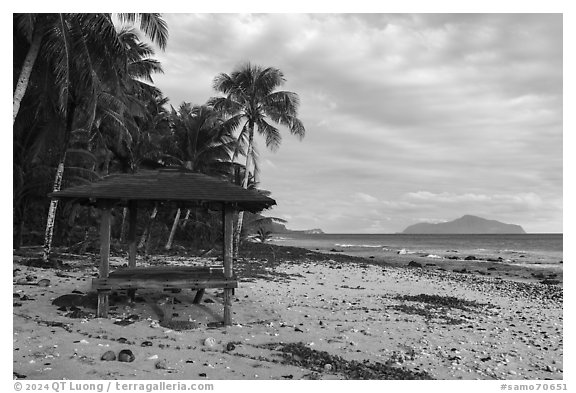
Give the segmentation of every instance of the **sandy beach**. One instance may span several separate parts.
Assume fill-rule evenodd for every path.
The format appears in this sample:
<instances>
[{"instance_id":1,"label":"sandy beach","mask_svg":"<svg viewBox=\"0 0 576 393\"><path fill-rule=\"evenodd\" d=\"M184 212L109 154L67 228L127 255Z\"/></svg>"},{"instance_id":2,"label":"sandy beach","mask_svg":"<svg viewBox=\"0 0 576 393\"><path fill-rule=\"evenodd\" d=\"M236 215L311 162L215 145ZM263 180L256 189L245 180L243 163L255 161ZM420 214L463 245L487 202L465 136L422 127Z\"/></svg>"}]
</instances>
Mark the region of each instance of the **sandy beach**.
<instances>
[{"instance_id":1,"label":"sandy beach","mask_svg":"<svg viewBox=\"0 0 576 393\"><path fill-rule=\"evenodd\" d=\"M25 265L30 256L23 252L13 257L13 370L15 378L32 380L87 379L181 380L292 379L437 379L444 380L493 379L563 380L563 298L561 285L545 285L534 279L512 280L494 270L490 276L407 266L408 261L385 264L339 254L322 254L300 249L253 244L235 267L240 283L233 302L233 327L218 327L222 314L222 290L208 290L201 305L193 305L194 292L187 290L176 293L139 291L133 304L121 293L111 299L111 310L109 319L94 318L95 297L89 294L91 279L97 276L97 255L59 254L65 269L47 269ZM202 259L173 253L169 255L152 255L138 265L200 264L220 265L216 258ZM111 259L112 270L126 264L126 257L116 256ZM118 361L121 350L131 350L133 362ZM178 330L189 321L192 329ZM168 319L184 323L167 324Z\"/></svg>"}]
</instances>

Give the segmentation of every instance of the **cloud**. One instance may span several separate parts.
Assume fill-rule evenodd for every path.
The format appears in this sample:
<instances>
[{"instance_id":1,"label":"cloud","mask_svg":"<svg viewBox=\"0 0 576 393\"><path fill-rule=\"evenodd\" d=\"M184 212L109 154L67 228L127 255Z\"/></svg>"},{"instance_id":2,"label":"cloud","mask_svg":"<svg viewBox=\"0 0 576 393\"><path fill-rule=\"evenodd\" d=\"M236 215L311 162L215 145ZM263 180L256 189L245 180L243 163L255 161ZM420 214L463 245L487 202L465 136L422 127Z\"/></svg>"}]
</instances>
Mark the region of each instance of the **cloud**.
<instances>
[{"instance_id":1,"label":"cloud","mask_svg":"<svg viewBox=\"0 0 576 393\"><path fill-rule=\"evenodd\" d=\"M354 194L355 198L357 198L360 202L367 203L374 203L378 202L378 199L368 194L362 193L363 192L358 192Z\"/></svg>"},{"instance_id":2,"label":"cloud","mask_svg":"<svg viewBox=\"0 0 576 393\"><path fill-rule=\"evenodd\" d=\"M528 208L540 208L543 204L542 198L533 192L518 194L500 194L490 195L466 193L468 194L457 194L445 192L443 193L434 193L426 191L420 191L416 192L411 192L406 195L408 199L418 202L449 204L458 203L466 203L473 204L477 203L490 204L516 204Z\"/></svg>"},{"instance_id":3,"label":"cloud","mask_svg":"<svg viewBox=\"0 0 576 393\"><path fill-rule=\"evenodd\" d=\"M272 191L279 205L273 212L292 217L289 227L323 226L332 231L366 231L376 227L393 232L421 217L448 219L476 211L525 225L526 230L557 231L562 228L562 126L562 14L167 14L171 36L167 52L158 54L166 73L155 78L174 106L185 100L199 105L215 94L210 84L217 73L230 72L244 61L281 68L287 80L284 89L298 93L301 100L299 116L308 129L303 142L285 133L279 151L269 153L258 140L262 160L261 187Z\"/></svg>"}]
</instances>

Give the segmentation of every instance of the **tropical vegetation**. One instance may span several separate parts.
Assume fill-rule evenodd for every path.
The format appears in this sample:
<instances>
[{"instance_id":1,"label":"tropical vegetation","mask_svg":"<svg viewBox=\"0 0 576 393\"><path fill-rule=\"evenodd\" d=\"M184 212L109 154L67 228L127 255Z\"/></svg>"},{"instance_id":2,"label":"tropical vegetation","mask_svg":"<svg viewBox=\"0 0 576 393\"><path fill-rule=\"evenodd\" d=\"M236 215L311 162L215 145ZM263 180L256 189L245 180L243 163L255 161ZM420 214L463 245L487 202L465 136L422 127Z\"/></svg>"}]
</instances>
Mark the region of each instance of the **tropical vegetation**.
<instances>
[{"instance_id":1,"label":"tropical vegetation","mask_svg":"<svg viewBox=\"0 0 576 393\"><path fill-rule=\"evenodd\" d=\"M303 124L297 116L299 104L299 99L296 93L276 90L285 83L284 75L279 69L272 67L263 67L248 63L230 74L222 73L213 80L213 86L215 90L225 95L208 100L213 107L229 116L227 122L240 129L237 139L239 146L245 146L245 172L242 184L247 189L250 176L251 164L256 164L257 151L255 146L254 133L257 132L265 138L266 147L275 150L279 148L283 136L275 124L287 127L291 134L303 138L305 134L305 129ZM240 212L235 233L235 254L237 255L240 236L243 225L243 212ZM252 172L256 177L256 169Z\"/></svg>"},{"instance_id":2,"label":"tropical vegetation","mask_svg":"<svg viewBox=\"0 0 576 393\"><path fill-rule=\"evenodd\" d=\"M277 149L281 141L280 127L301 138L306 130L297 116L299 101L295 93L276 90L286 81L280 69L247 64L229 74L221 73L214 80L214 91L224 94L199 105L184 102L175 108L154 84L154 75L163 72L162 66L154 57L157 50L166 50L168 43L168 27L161 14L13 14L13 230L13 245L16 250L25 245L44 245L44 260L48 261L54 244L81 251L95 247L98 240L96 226L98 219L96 210L48 199L48 194L61 188L93 181L114 172L127 172L164 167L176 167L223 178L247 188L256 188L258 183L258 158L254 133L262 135L268 148ZM187 245L206 250L218 243L221 225L219 215L199 209L182 211L174 206L172 210L156 206L152 211L141 211L139 232L143 251L162 246L171 250L175 240L187 241ZM114 212L112 234L120 242L125 239L126 211ZM237 249L242 230L255 232L261 227L244 222L240 212L235 236ZM250 221L259 222L263 217L249 215ZM263 231L260 235L265 240L269 237Z\"/></svg>"}]
</instances>

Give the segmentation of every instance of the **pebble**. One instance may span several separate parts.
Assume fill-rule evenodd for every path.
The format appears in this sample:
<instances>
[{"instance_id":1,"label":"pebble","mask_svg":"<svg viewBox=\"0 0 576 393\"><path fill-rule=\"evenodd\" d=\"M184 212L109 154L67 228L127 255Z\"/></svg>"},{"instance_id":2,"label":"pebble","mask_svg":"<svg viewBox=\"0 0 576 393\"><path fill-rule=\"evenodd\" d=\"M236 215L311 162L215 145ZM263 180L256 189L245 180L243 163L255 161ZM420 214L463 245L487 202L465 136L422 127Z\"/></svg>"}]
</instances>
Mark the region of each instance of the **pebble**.
<instances>
[{"instance_id":1,"label":"pebble","mask_svg":"<svg viewBox=\"0 0 576 393\"><path fill-rule=\"evenodd\" d=\"M125 349L120 351L118 357L118 361L123 362L133 362L135 359L135 357L131 350Z\"/></svg>"},{"instance_id":2,"label":"pebble","mask_svg":"<svg viewBox=\"0 0 576 393\"><path fill-rule=\"evenodd\" d=\"M112 361L116 360L116 356L114 352L112 351L107 351L101 356L101 360L106 361Z\"/></svg>"},{"instance_id":3,"label":"pebble","mask_svg":"<svg viewBox=\"0 0 576 393\"><path fill-rule=\"evenodd\" d=\"M214 347L216 345L216 341L213 337L209 337L204 340L204 345L210 347Z\"/></svg>"},{"instance_id":4,"label":"pebble","mask_svg":"<svg viewBox=\"0 0 576 393\"><path fill-rule=\"evenodd\" d=\"M331 364L325 364L324 366L324 370L327 371L331 371L333 368Z\"/></svg>"},{"instance_id":5,"label":"pebble","mask_svg":"<svg viewBox=\"0 0 576 393\"><path fill-rule=\"evenodd\" d=\"M37 286L44 287L46 287L50 286L50 280L48 279L42 279L38 281Z\"/></svg>"},{"instance_id":6,"label":"pebble","mask_svg":"<svg viewBox=\"0 0 576 393\"><path fill-rule=\"evenodd\" d=\"M155 364L155 368L158 369L168 369L168 365L166 360L163 359L158 361Z\"/></svg>"},{"instance_id":7,"label":"pebble","mask_svg":"<svg viewBox=\"0 0 576 393\"><path fill-rule=\"evenodd\" d=\"M235 349L235 345L231 342L229 342L226 346L226 350L229 351L233 351Z\"/></svg>"}]
</instances>

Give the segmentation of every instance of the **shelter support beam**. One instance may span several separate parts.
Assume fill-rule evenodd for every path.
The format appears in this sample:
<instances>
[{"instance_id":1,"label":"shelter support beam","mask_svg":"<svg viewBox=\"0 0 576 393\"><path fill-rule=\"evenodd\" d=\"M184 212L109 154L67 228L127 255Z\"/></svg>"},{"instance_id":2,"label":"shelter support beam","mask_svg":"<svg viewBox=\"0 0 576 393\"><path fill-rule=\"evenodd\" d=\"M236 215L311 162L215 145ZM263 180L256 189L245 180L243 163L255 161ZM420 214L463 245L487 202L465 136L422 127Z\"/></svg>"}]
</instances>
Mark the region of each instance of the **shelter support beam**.
<instances>
[{"instance_id":1,"label":"shelter support beam","mask_svg":"<svg viewBox=\"0 0 576 393\"><path fill-rule=\"evenodd\" d=\"M223 213L224 235L223 253L224 275L227 278L233 278L233 226L234 208L228 204L224 204ZM224 288L224 325L228 326L232 325L232 305L233 289L229 288Z\"/></svg>"},{"instance_id":2,"label":"shelter support beam","mask_svg":"<svg viewBox=\"0 0 576 393\"><path fill-rule=\"evenodd\" d=\"M102 208L100 235L100 255L99 278L108 278L109 274L109 264L110 240L111 207L106 206ZM106 290L98 291L98 296L97 317L106 318L108 317L109 302L109 295L110 291Z\"/></svg>"}]
</instances>

